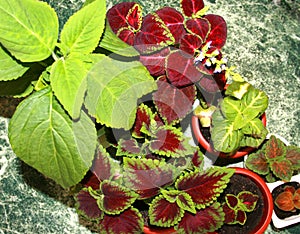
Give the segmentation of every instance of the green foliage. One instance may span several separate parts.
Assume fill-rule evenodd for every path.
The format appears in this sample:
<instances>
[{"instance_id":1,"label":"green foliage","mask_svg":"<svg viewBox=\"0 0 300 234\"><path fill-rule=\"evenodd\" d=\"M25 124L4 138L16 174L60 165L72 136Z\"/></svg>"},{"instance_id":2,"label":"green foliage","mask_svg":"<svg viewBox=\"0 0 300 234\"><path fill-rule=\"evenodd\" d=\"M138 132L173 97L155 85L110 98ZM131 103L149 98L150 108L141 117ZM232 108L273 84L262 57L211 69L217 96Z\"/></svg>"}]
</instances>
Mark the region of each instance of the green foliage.
<instances>
[{"instance_id":1,"label":"green foliage","mask_svg":"<svg viewBox=\"0 0 300 234\"><path fill-rule=\"evenodd\" d=\"M126 58L121 61L107 57L112 52L118 52L118 47L122 44L116 36L105 29L106 4L104 0L89 1L77 12L68 19L59 36L58 19L56 13L47 3L33 0L0 0L0 91L0 95L23 97L27 97L17 109L10 123L9 130L10 142L15 153L25 162L64 187L68 187L77 184L91 167L97 146L97 135L92 116L101 124L116 128L130 129L133 125L138 99L156 89L156 84L145 67L138 61L133 61L132 56L136 56L136 51L131 49L121 55L129 56L131 61L126 63ZM99 53L99 46L102 37L107 39L102 44L107 46L109 40L115 42L110 45L106 54Z\"/></svg>"}]
</instances>

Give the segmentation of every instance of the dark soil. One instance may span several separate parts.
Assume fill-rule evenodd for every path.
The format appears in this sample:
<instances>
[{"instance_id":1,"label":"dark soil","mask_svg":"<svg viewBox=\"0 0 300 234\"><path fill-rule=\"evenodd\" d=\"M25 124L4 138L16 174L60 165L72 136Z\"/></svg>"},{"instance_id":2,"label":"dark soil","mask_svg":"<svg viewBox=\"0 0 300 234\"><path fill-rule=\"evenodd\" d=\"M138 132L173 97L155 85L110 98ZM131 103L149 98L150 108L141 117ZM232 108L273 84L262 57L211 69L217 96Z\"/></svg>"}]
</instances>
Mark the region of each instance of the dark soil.
<instances>
[{"instance_id":1,"label":"dark soil","mask_svg":"<svg viewBox=\"0 0 300 234\"><path fill-rule=\"evenodd\" d=\"M252 212L247 213L247 220L245 224L243 225L238 224L232 225L226 225L228 224L223 225L221 229L218 230L218 233L231 234L244 234L251 233L261 220L264 207L263 199L262 198L262 194L260 190L255 183L251 179L239 174L235 174L231 177L230 182L220 198L220 202L224 202L224 198L226 194L233 194L237 195L240 192L246 190L251 192L259 196L259 199L256 206L255 210Z\"/></svg>"},{"instance_id":2,"label":"dark soil","mask_svg":"<svg viewBox=\"0 0 300 234\"><path fill-rule=\"evenodd\" d=\"M300 184L297 182L289 182L282 184L275 188L272 192L273 201L275 201L276 197L282 192L284 191L284 187L287 186L291 186L297 189L300 187ZM274 202L274 210L279 219L285 219L285 218L300 214L300 210L297 209L295 212L289 211L284 211L279 209Z\"/></svg>"}]
</instances>

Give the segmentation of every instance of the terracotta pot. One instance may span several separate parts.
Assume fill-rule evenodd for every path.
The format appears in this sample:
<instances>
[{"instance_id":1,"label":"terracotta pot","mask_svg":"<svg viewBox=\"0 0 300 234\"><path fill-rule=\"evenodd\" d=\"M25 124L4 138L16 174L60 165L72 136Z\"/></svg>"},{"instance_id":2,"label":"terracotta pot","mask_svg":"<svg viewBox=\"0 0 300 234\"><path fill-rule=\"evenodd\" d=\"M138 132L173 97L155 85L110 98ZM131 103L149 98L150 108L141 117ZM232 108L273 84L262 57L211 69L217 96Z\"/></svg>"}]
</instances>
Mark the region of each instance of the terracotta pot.
<instances>
[{"instance_id":1,"label":"terracotta pot","mask_svg":"<svg viewBox=\"0 0 300 234\"><path fill-rule=\"evenodd\" d=\"M208 142L202 134L200 130L201 125L197 116L192 116L192 121L191 126L192 124L192 130L197 140L202 147L208 152L214 155L216 155L225 158L225 157L236 158L242 157L254 151L255 149L256 148L248 147L241 149L234 154L230 155L231 154L221 152L214 150L213 146ZM266 115L264 112L263 115L261 117L263 125L266 126Z\"/></svg>"},{"instance_id":2,"label":"terracotta pot","mask_svg":"<svg viewBox=\"0 0 300 234\"><path fill-rule=\"evenodd\" d=\"M263 212L262 217L258 225L256 227L255 226L251 232L251 234L263 234L264 232L268 227L271 221L273 210L273 199L269 189L267 185L261 177L257 174L247 169L244 168L232 167L237 171L234 173L248 177L258 186L262 193L264 205L264 209Z\"/></svg>"}]
</instances>

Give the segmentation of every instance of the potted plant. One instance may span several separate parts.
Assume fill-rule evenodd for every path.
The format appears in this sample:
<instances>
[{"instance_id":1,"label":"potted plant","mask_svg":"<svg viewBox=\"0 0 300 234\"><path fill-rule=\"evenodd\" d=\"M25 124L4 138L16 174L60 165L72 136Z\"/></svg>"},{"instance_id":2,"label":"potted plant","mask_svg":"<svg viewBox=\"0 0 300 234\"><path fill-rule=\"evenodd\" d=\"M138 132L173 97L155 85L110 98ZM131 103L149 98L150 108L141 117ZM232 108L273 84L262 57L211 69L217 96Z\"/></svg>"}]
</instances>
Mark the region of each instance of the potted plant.
<instances>
[{"instance_id":1,"label":"potted plant","mask_svg":"<svg viewBox=\"0 0 300 234\"><path fill-rule=\"evenodd\" d=\"M260 175L266 181L270 191L271 190L274 202L274 211L272 218L274 226L278 228L285 227L300 222L300 215L292 210L288 210L290 211L279 209L283 206L282 197L290 208L294 203L288 199L292 195L294 196L295 191L298 187L298 183L300 182L300 176L298 172L300 163L300 151L299 147L289 145L287 141L279 136L271 135L264 143L258 151L249 155L245 163L246 167ZM291 185L295 189L289 189ZM289 216L293 216L290 219Z\"/></svg>"},{"instance_id":2,"label":"potted plant","mask_svg":"<svg viewBox=\"0 0 300 234\"><path fill-rule=\"evenodd\" d=\"M266 118L265 111L268 105L268 96L262 91L253 87L252 85L245 81L234 81L228 85L223 96L216 100L216 103L211 103L201 102L194 111L194 115L192 118L192 126L195 136L206 151L222 157L236 158L244 156L260 146L266 137L268 132L266 128Z\"/></svg>"}]
</instances>

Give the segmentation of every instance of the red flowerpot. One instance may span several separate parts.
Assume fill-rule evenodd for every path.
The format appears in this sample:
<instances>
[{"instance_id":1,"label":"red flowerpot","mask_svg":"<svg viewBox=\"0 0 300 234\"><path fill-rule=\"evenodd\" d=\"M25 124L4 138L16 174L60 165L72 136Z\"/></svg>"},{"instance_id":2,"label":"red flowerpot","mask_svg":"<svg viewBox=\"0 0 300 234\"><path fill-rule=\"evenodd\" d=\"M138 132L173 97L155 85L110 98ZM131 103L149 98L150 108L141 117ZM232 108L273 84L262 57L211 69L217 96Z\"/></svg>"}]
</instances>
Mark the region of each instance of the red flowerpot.
<instances>
[{"instance_id":1,"label":"red flowerpot","mask_svg":"<svg viewBox=\"0 0 300 234\"><path fill-rule=\"evenodd\" d=\"M145 234L174 234L177 232L173 229L175 228L155 228L144 226L144 230L143 230Z\"/></svg>"},{"instance_id":2,"label":"red flowerpot","mask_svg":"<svg viewBox=\"0 0 300 234\"><path fill-rule=\"evenodd\" d=\"M258 187L262 193L263 200L264 204L264 208L263 212L262 217L258 225L251 230L251 234L263 234L269 225L271 221L273 210L273 199L269 189L267 185L263 179L257 174L247 169L243 168L234 167L236 175L237 174L239 174L250 178Z\"/></svg>"},{"instance_id":3,"label":"red flowerpot","mask_svg":"<svg viewBox=\"0 0 300 234\"><path fill-rule=\"evenodd\" d=\"M227 153L220 152L215 150L211 144L207 141L201 132L200 129L201 126L199 120L197 116L192 116L192 124L191 122L193 132L197 140L202 147L208 152L214 155L221 156L219 157L226 158L224 157L237 158L242 157L250 153L256 149L251 147L246 147L242 149L231 155ZM262 122L265 127L266 125L266 115L264 112L263 115L261 117Z\"/></svg>"}]
</instances>

